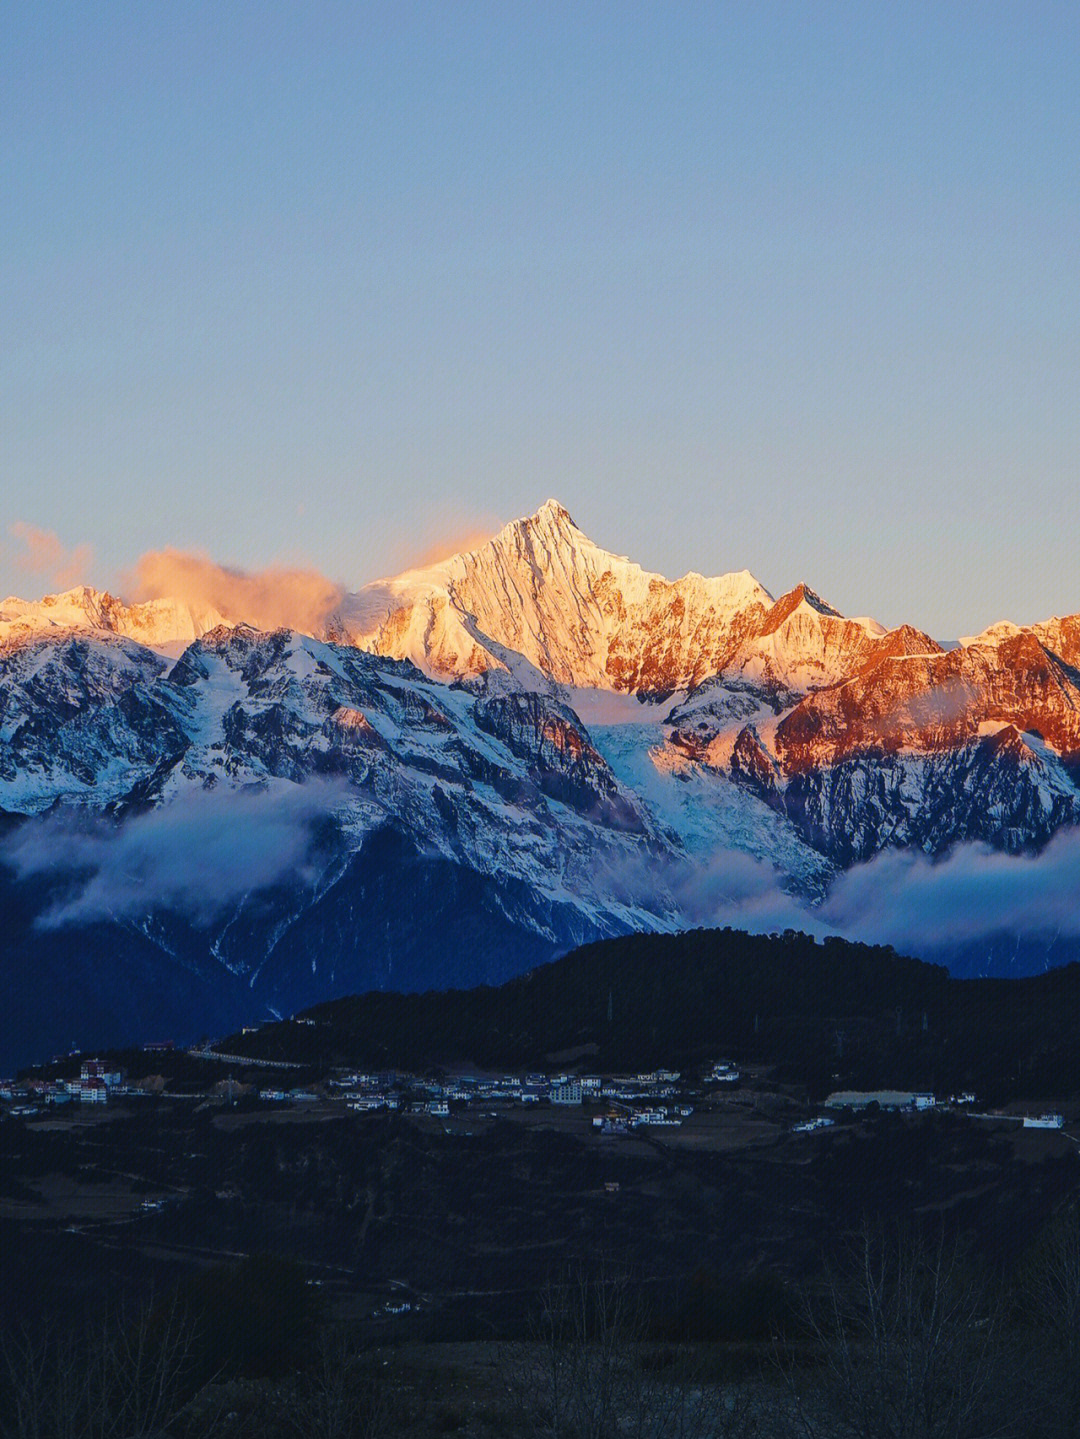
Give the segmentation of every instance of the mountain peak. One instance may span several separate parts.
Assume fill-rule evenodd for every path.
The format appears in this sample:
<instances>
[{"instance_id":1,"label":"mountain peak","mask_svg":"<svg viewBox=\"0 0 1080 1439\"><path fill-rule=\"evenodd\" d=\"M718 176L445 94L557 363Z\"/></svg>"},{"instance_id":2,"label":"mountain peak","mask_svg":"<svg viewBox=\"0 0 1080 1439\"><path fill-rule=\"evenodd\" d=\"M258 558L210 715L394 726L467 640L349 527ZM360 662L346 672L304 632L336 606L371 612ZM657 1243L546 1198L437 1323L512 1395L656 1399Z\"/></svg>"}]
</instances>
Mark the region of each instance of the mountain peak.
<instances>
[{"instance_id":1,"label":"mountain peak","mask_svg":"<svg viewBox=\"0 0 1080 1439\"><path fill-rule=\"evenodd\" d=\"M197 610L185 602L171 599L158 599L128 604L109 592L82 585L63 592L47 595L33 602L12 596L0 602L0 644L25 644L41 637L69 631L112 633L161 651L178 654L183 647L211 626L224 622L222 616L207 605Z\"/></svg>"},{"instance_id":2,"label":"mountain peak","mask_svg":"<svg viewBox=\"0 0 1080 1439\"><path fill-rule=\"evenodd\" d=\"M771 604L771 596L746 572L707 578L692 573L671 581L595 544L575 523L565 505L551 497L532 515L513 520L477 549L448 558L435 570L377 582L351 598L343 627L358 645L413 662L434 674L473 674L505 664L508 651L551 680L564 684L667 695L717 671L724 656Z\"/></svg>"},{"instance_id":3,"label":"mountain peak","mask_svg":"<svg viewBox=\"0 0 1080 1439\"><path fill-rule=\"evenodd\" d=\"M542 537L549 546L554 543L560 546L587 544L592 544L578 527L567 509L558 500L551 498L546 501L532 514L510 521L489 543L497 544L500 540L514 536Z\"/></svg>"},{"instance_id":4,"label":"mountain peak","mask_svg":"<svg viewBox=\"0 0 1080 1439\"><path fill-rule=\"evenodd\" d=\"M577 528L576 524L567 509L557 500L553 498L548 498L531 518L535 522L545 521Z\"/></svg>"},{"instance_id":5,"label":"mountain peak","mask_svg":"<svg viewBox=\"0 0 1080 1439\"><path fill-rule=\"evenodd\" d=\"M775 632L799 607L804 607L824 616L841 619L840 612L828 604L804 583L800 583L796 587L779 598L766 618L762 632L767 635Z\"/></svg>"},{"instance_id":6,"label":"mountain peak","mask_svg":"<svg viewBox=\"0 0 1080 1439\"><path fill-rule=\"evenodd\" d=\"M822 614L834 617L841 617L841 612L830 605L804 582L800 583L792 593L799 597L799 601Z\"/></svg>"}]
</instances>

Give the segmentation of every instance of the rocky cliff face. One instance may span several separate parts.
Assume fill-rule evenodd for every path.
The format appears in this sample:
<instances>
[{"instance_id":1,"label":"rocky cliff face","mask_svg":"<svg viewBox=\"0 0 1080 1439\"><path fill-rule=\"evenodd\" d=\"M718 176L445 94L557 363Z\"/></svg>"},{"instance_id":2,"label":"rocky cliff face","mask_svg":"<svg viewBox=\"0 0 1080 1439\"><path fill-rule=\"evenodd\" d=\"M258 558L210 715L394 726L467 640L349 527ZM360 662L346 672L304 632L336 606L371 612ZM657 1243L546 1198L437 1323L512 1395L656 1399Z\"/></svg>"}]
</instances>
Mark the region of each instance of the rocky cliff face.
<instances>
[{"instance_id":1,"label":"rocky cliff face","mask_svg":"<svg viewBox=\"0 0 1080 1439\"><path fill-rule=\"evenodd\" d=\"M176 663L116 635L84 634L20 644L0 656L0 821L6 827L0 889L6 912L29 915L13 953L0 952L27 1009L40 1006L38 1032L71 1043L49 1027L52 1002L40 987L75 928L99 957L91 972L73 964L89 1014L127 1013L115 990L156 951L163 967L188 974L188 989L177 991L178 1021L190 1033L195 993L208 1014L243 1016L242 1004L293 1009L322 995L396 983L411 987L498 979L592 937L677 924L677 908L661 869L677 847L611 770L571 709L555 698L488 677L452 687L427 679L411 665L285 631L268 634L237 626L212 630L189 646ZM646 887L635 878L654 869L660 882Z\"/></svg>"},{"instance_id":2,"label":"rocky cliff face","mask_svg":"<svg viewBox=\"0 0 1080 1439\"><path fill-rule=\"evenodd\" d=\"M1019 631L945 652L917 630L892 631L861 651L859 669L848 678L801 695L765 685L748 692L740 714L723 679L706 686L670 713L670 743L701 763L744 784L789 817L809 842L844 866L889 846L913 846L937 854L960 841L977 840L1012 851L1042 845L1057 829L1080 821L1075 781L1080 740L1080 674L1042 644L1034 631ZM1072 623L1055 621L1052 629L1065 649Z\"/></svg>"},{"instance_id":3,"label":"rocky cliff face","mask_svg":"<svg viewBox=\"0 0 1080 1439\"><path fill-rule=\"evenodd\" d=\"M871 619L847 619L803 584L775 601L748 572L668 581L592 544L558 502L551 501L468 553L350 594L325 626L328 654L304 680L274 670L281 639L222 625L217 611L165 600L134 606L86 588L31 603L9 599L0 609L1 787L16 809L78 796L122 802L125 788L146 797L174 792L182 777L253 782L343 770L356 778L388 765L387 735L357 695L372 683L370 655L407 662L393 704L385 687L378 693L405 735L442 737L465 772L507 795L521 785L622 831L642 830L643 812L615 784L572 709L583 689L673 701L650 745L658 773L684 773L688 764L758 795L829 861L842 864L884 846L910 844L936 849L976 835L1006 848L1037 846L1056 828L1073 822L1080 721L1080 617L1057 618L1025 629L1004 622L948 651L911 625L888 631ZM472 743L464 745L444 696L456 681L470 697ZM970 803L975 770L991 775L998 798L988 811ZM208 720L205 696L246 675L245 688ZM483 735L513 758L513 776L475 741ZM402 751L421 769L433 763L432 747L416 744ZM163 656L189 645L167 678ZM656 727L656 707L642 704L642 719ZM328 700L331 671L342 692Z\"/></svg>"},{"instance_id":4,"label":"rocky cliff face","mask_svg":"<svg viewBox=\"0 0 1080 1439\"><path fill-rule=\"evenodd\" d=\"M190 646L173 666L129 641L79 636L23 646L0 658L2 801L8 815L39 813L60 803L123 816L131 806L177 799L201 791L321 780L338 782L342 823L354 838L395 823L423 846L503 877L510 871L534 885L550 884L561 891L577 850L652 843L656 830L632 794L619 784L571 709L551 697L482 682L453 688L428 680L410 665L285 631L269 634L239 627L214 629ZM584 905L596 898L583 886Z\"/></svg>"},{"instance_id":5,"label":"rocky cliff face","mask_svg":"<svg viewBox=\"0 0 1080 1439\"><path fill-rule=\"evenodd\" d=\"M85 588L32 603L9 599L0 609L0 802L18 812L80 797L94 804L166 798L186 783L301 781L313 774L346 774L353 783L386 783L388 768L458 775L507 796L540 796L617 833L662 832L668 809L650 810L617 783L572 708L584 690L637 696L656 773L686 776L687 766L757 796L830 863L844 864L894 844L937 850L974 836L1009 850L1040 845L1053 830L1075 822L1080 726L1080 617L1057 618L1025 629L1004 622L949 650L908 624L888 631L871 619L847 619L803 584L775 601L748 572L668 581L592 544L558 502L551 501L468 553L350 594L327 624L318 661L294 632L268 636L167 599L136 606ZM445 828L447 799L424 819L419 792L398 779L397 790L409 789L416 832ZM164 656L187 642L181 659L170 670ZM656 701L670 700L659 726ZM475 827L459 813L456 832Z\"/></svg>"}]
</instances>

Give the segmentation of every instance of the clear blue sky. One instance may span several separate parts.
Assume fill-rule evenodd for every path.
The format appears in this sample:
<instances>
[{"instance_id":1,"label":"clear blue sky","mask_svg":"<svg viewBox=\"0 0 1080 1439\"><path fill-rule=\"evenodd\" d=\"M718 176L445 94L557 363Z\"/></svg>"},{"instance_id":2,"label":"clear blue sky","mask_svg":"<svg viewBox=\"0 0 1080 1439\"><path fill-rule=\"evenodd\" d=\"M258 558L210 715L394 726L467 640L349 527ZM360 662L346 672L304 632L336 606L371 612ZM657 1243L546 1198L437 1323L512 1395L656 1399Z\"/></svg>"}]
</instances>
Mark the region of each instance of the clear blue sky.
<instances>
[{"instance_id":1,"label":"clear blue sky","mask_svg":"<svg viewBox=\"0 0 1080 1439\"><path fill-rule=\"evenodd\" d=\"M18 520L94 549L86 577L105 585L145 550L169 544L246 566L300 560L352 585L402 565L440 537L529 511L555 494L596 541L668 574L749 567L776 593L804 578L841 608L953 636L1007 615L1022 621L1080 609L1080 8L1074 3L601 3L137 3L11 0L0 9L0 470L4 499L0 593L36 588L16 567L7 525Z\"/></svg>"}]
</instances>

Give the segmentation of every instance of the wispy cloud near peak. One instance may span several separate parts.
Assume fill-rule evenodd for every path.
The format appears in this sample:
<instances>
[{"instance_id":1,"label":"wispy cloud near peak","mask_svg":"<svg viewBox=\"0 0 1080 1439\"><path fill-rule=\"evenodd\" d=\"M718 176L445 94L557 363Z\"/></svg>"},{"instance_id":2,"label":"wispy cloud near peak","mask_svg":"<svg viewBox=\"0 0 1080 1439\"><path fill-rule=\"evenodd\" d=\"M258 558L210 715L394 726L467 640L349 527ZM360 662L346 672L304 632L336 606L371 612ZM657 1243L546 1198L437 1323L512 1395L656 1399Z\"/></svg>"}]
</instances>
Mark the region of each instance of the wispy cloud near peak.
<instances>
[{"instance_id":1,"label":"wispy cloud near peak","mask_svg":"<svg viewBox=\"0 0 1080 1439\"><path fill-rule=\"evenodd\" d=\"M266 631L286 627L318 635L345 598L345 587L315 570L277 566L251 571L223 566L202 555L167 548L143 554L124 583L132 598L143 601L168 598L180 601L197 613L215 612L228 622L247 623Z\"/></svg>"},{"instance_id":2,"label":"wispy cloud near peak","mask_svg":"<svg viewBox=\"0 0 1080 1439\"><path fill-rule=\"evenodd\" d=\"M86 581L93 556L92 548L84 543L69 547L63 543L55 532L36 527L24 521L17 521L9 526L9 533L19 546L12 559L15 570L47 588L64 590Z\"/></svg>"}]
</instances>

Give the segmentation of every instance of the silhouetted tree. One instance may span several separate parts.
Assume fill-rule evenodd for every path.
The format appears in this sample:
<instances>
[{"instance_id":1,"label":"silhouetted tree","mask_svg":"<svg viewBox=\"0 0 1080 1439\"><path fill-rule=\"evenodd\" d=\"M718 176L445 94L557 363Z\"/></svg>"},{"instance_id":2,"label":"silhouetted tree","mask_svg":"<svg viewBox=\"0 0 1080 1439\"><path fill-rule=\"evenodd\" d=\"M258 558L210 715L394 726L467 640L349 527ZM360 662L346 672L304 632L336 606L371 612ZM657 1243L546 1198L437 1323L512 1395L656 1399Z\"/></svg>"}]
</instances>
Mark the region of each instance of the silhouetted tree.
<instances>
[{"instance_id":1,"label":"silhouetted tree","mask_svg":"<svg viewBox=\"0 0 1080 1439\"><path fill-rule=\"evenodd\" d=\"M1074 1439L1080 1432L1080 1210L1073 1204L1048 1227L1023 1271L1020 1283L1020 1325L1026 1339L1024 1369L1029 1388L1026 1405L1033 1435L1044 1435L1051 1439Z\"/></svg>"},{"instance_id":2,"label":"silhouetted tree","mask_svg":"<svg viewBox=\"0 0 1080 1439\"><path fill-rule=\"evenodd\" d=\"M911 1229L885 1237L867 1227L858 1234L845 1263L830 1273L820 1295L806 1306L806 1326L819 1354L816 1366L788 1370L795 1431L809 1439L988 1439L1016 1432L1008 1379L1010 1368L1002 1338L1002 1311L995 1289L969 1261L961 1245L941 1233L933 1240Z\"/></svg>"},{"instance_id":3,"label":"silhouetted tree","mask_svg":"<svg viewBox=\"0 0 1080 1439\"><path fill-rule=\"evenodd\" d=\"M389 1432L391 1377L353 1342L345 1329L337 1327L321 1333L313 1358L295 1381L287 1402L282 1406L281 1429L292 1439L375 1439Z\"/></svg>"},{"instance_id":4,"label":"silhouetted tree","mask_svg":"<svg viewBox=\"0 0 1080 1439\"><path fill-rule=\"evenodd\" d=\"M6 1334L0 1342L0 1430L1 1439L144 1439L161 1434L183 1411L191 1396L191 1359L196 1339L194 1326L175 1301L155 1311L143 1310L134 1316L108 1313L82 1331L60 1333L48 1327L33 1334ZM213 1432L213 1419L188 1424L187 1439L198 1439Z\"/></svg>"}]
</instances>

